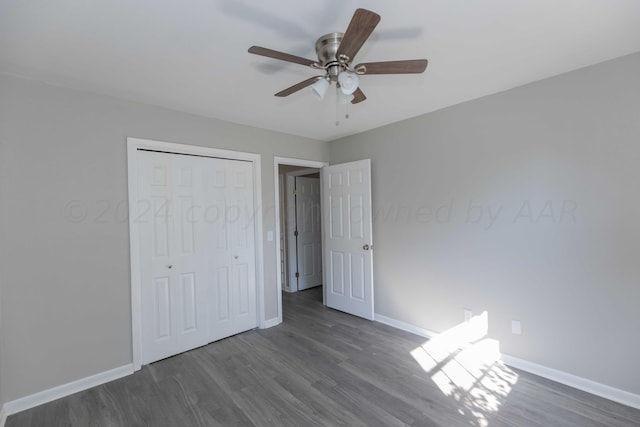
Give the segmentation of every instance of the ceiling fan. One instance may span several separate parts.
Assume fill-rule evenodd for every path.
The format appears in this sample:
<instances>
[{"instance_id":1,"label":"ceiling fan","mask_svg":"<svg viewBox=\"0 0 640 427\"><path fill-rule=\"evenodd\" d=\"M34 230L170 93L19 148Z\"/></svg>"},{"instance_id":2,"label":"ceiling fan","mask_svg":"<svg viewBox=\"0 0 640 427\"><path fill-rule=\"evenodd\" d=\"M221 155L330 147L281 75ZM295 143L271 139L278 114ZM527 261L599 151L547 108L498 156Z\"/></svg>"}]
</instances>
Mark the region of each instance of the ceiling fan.
<instances>
[{"instance_id":1,"label":"ceiling fan","mask_svg":"<svg viewBox=\"0 0 640 427\"><path fill-rule=\"evenodd\" d=\"M316 43L317 61L257 46L249 47L248 52L254 54L308 66L314 69L324 71L325 75L315 76L298 83L275 94L279 97L286 97L310 85L315 94L322 99L330 84L334 82L339 89L338 94L343 97L345 102L350 101L353 105L363 101L367 98L359 86L359 76L373 74L402 74L421 73L425 71L428 61L423 59L362 63L352 66L353 59L373 31L380 20L380 15L365 9L359 8L355 12L345 33L336 32L327 34L319 38Z\"/></svg>"}]
</instances>

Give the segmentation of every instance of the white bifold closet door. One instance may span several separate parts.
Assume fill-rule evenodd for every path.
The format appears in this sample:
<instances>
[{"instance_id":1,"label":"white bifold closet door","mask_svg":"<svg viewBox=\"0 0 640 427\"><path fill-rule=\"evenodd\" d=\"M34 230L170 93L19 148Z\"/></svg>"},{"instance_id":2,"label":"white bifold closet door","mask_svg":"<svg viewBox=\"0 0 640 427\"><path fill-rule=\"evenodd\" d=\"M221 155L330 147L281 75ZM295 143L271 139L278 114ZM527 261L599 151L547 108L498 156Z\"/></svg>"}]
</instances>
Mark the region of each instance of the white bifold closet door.
<instances>
[{"instance_id":1,"label":"white bifold closet door","mask_svg":"<svg viewBox=\"0 0 640 427\"><path fill-rule=\"evenodd\" d=\"M257 327L255 269L255 216L253 192L253 171L251 162L215 159L219 167L207 170L207 180L205 203L208 209L205 219L206 226L207 259L209 274L210 342Z\"/></svg>"},{"instance_id":2,"label":"white bifold closet door","mask_svg":"<svg viewBox=\"0 0 640 427\"><path fill-rule=\"evenodd\" d=\"M256 327L255 249L252 163L241 161L145 151L138 151L138 215L140 240L142 320L142 359L144 365Z\"/></svg>"}]
</instances>

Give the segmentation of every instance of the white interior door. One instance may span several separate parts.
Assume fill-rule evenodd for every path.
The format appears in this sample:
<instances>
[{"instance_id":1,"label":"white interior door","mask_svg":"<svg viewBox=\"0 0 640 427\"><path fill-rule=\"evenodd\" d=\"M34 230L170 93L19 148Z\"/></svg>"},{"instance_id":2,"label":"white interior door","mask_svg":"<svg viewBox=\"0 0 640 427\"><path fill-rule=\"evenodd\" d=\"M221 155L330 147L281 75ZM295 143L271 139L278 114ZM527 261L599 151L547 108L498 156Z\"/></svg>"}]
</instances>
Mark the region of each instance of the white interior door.
<instances>
[{"instance_id":1,"label":"white interior door","mask_svg":"<svg viewBox=\"0 0 640 427\"><path fill-rule=\"evenodd\" d=\"M144 151L138 151L138 216L140 244L142 319L142 363L147 364L200 346L219 339L256 327L255 243L253 203L253 170L250 162Z\"/></svg>"},{"instance_id":2,"label":"white interior door","mask_svg":"<svg viewBox=\"0 0 640 427\"><path fill-rule=\"evenodd\" d=\"M287 290L295 293L298 289L297 273L298 274L297 244L296 229L296 211L295 188L295 176L288 174L286 176L286 210L282 211L285 218L286 241L287 241L285 254L287 258L286 268L287 274Z\"/></svg>"},{"instance_id":3,"label":"white interior door","mask_svg":"<svg viewBox=\"0 0 640 427\"><path fill-rule=\"evenodd\" d=\"M372 320L374 315L373 275L372 252L371 188L370 159L324 167L321 171L324 249L324 282L326 305L332 308Z\"/></svg>"},{"instance_id":4,"label":"white interior door","mask_svg":"<svg viewBox=\"0 0 640 427\"><path fill-rule=\"evenodd\" d=\"M208 343L208 327L206 319L207 271L203 240L203 222L193 221L193 207L203 205L202 170L198 165L199 158L161 153L140 151L138 155L139 183L138 217L141 246L142 304L143 322L143 363L149 363Z\"/></svg>"},{"instance_id":5,"label":"white interior door","mask_svg":"<svg viewBox=\"0 0 640 427\"><path fill-rule=\"evenodd\" d=\"M321 285L322 281L322 242L320 214L320 182L319 178L295 177L296 199L297 256L298 290L302 290Z\"/></svg>"}]
</instances>

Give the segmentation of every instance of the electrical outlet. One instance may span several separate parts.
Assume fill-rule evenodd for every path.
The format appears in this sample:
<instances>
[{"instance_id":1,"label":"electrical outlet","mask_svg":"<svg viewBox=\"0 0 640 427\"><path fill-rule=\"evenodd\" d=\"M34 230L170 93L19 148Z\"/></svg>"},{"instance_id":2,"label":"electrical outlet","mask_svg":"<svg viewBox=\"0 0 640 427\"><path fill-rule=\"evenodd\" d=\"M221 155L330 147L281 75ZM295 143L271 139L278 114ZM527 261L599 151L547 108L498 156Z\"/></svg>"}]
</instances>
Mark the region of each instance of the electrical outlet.
<instances>
[{"instance_id":1,"label":"electrical outlet","mask_svg":"<svg viewBox=\"0 0 640 427\"><path fill-rule=\"evenodd\" d=\"M512 320L511 329L513 334L520 335L522 334L521 322L518 320Z\"/></svg>"},{"instance_id":2,"label":"electrical outlet","mask_svg":"<svg viewBox=\"0 0 640 427\"><path fill-rule=\"evenodd\" d=\"M472 310L468 309L463 309L464 317L464 321L466 322L470 321L473 316L473 314Z\"/></svg>"}]
</instances>

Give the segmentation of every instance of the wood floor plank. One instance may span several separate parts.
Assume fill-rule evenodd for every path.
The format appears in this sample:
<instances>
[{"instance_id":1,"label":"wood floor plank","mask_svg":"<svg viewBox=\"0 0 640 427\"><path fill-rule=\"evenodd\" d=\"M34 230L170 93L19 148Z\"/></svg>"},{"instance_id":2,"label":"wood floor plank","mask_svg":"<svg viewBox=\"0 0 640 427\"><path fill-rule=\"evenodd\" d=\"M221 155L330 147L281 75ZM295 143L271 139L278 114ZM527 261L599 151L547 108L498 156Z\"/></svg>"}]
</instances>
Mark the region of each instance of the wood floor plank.
<instances>
[{"instance_id":1,"label":"wood floor plank","mask_svg":"<svg viewBox=\"0 0 640 427\"><path fill-rule=\"evenodd\" d=\"M289 426L333 427L396 426L455 427L460 426L521 427L538 426L619 427L640 426L640 411L506 366L500 362L478 367L458 366L461 350L452 351L425 371L411 353L426 342L424 338L378 323L351 316L322 306L322 288L314 288L307 291L283 295L283 324L268 329L249 331L149 365L133 375L9 416L6 427L94 426L99 427L223 426L228 427ZM458 383L455 374L467 375L467 382Z\"/></svg>"}]
</instances>

